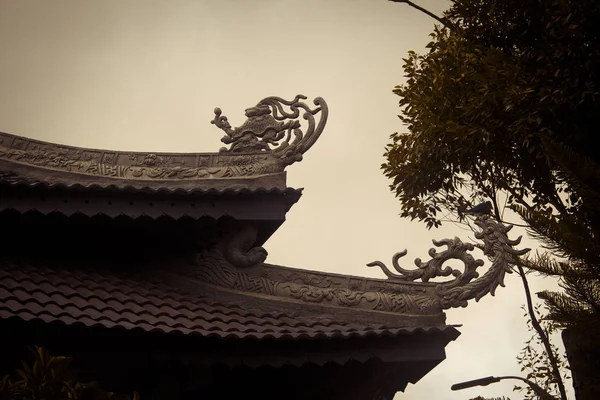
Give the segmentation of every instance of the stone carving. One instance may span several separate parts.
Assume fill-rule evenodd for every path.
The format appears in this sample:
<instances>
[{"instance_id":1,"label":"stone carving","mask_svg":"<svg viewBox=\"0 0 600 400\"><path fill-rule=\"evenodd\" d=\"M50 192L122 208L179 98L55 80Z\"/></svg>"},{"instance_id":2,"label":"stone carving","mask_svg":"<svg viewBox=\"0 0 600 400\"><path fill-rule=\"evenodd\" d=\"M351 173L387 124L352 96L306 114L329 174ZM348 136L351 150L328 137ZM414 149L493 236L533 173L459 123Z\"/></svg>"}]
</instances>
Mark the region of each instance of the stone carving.
<instances>
[{"instance_id":1,"label":"stone carving","mask_svg":"<svg viewBox=\"0 0 600 400\"><path fill-rule=\"evenodd\" d=\"M349 285L349 277L321 276L288 268L263 266L268 252L261 247L255 246L257 229L249 224L240 226L236 225L229 229L225 226L220 229L231 234L225 234L219 242L204 249L197 259L197 267L182 272L198 280L228 289L314 304L320 304L386 312L426 315L436 315L441 312L441 307L433 286L416 288L414 283L396 284L392 286L408 286L404 292L400 289L383 291L369 289L369 278L354 278L355 281L360 280L360 284ZM386 286L386 282L379 280L380 286Z\"/></svg>"},{"instance_id":2,"label":"stone carving","mask_svg":"<svg viewBox=\"0 0 600 400\"><path fill-rule=\"evenodd\" d=\"M289 282L308 285L323 288L331 288L334 284L333 280L329 277L313 277L305 275L301 275L293 273L285 273L281 276L281 280Z\"/></svg>"},{"instance_id":3,"label":"stone carving","mask_svg":"<svg viewBox=\"0 0 600 400\"><path fill-rule=\"evenodd\" d=\"M221 139L223 143L231 145L229 149L224 147L219 151L236 153L261 152L269 152L282 161L285 166L302 160L302 156L315 142L321 134L327 121L328 113L327 103L321 98L317 97L313 102L317 106L314 110L301 101L308 98L302 95L297 95L291 102L278 97L268 97L260 101L256 106L246 109L245 114L247 119L240 127L232 128L227 117L223 116L220 108L215 109L215 118L210 122L225 132L225 136ZM306 132L303 132L299 120L301 109L303 113L302 117L309 122ZM320 113L319 121L317 124L315 116ZM289 111L284 107L288 105Z\"/></svg>"},{"instance_id":4,"label":"stone carving","mask_svg":"<svg viewBox=\"0 0 600 400\"><path fill-rule=\"evenodd\" d=\"M266 259L268 254L264 248L259 246L254 246L257 238L257 234L258 230L253 226L248 224L229 237L225 242L223 254L226 260L236 267L250 267L262 265Z\"/></svg>"},{"instance_id":5,"label":"stone carving","mask_svg":"<svg viewBox=\"0 0 600 400\"><path fill-rule=\"evenodd\" d=\"M229 289L315 304L315 303L342 307L352 307L360 309L419 315L435 315L442 311L439 301L433 292L427 293L397 293L357 290L341 287L325 287L302 283L301 272L297 272L296 276L289 276L289 280L275 280L261 274L266 268L253 271L238 268L229 262L221 249L217 247L208 253L198 258L198 267L184 272L195 279Z\"/></svg>"},{"instance_id":6,"label":"stone carving","mask_svg":"<svg viewBox=\"0 0 600 400\"><path fill-rule=\"evenodd\" d=\"M61 146L49 145L42 150L21 150L13 148L0 147L0 158L50 169L91 175L127 179L182 180L245 177L281 172L283 168L277 160L267 155L246 154L240 155L224 155L213 158L209 155L202 155L198 163L203 167L183 167L185 163L173 157L167 158L156 154L136 155L131 159L129 154L122 154L123 158L133 161L133 165L115 162L119 159L119 153L105 153L101 162L96 161L101 157L92 157L85 152L61 152Z\"/></svg>"},{"instance_id":7,"label":"stone carving","mask_svg":"<svg viewBox=\"0 0 600 400\"><path fill-rule=\"evenodd\" d=\"M133 166L156 167L166 167L181 166L186 164L182 161L178 160L171 156L163 156L152 153L151 153L141 155L137 154L129 154L129 159L133 161Z\"/></svg>"},{"instance_id":8,"label":"stone carving","mask_svg":"<svg viewBox=\"0 0 600 400\"><path fill-rule=\"evenodd\" d=\"M444 268L442 264L451 259L459 259L465 263L465 274L470 274L474 273L476 269L484 264L483 260L476 260L466 252L474 250L475 245L468 243L463 243L459 238L455 237L454 239L444 239L439 241L433 240L433 244L438 247L446 245L447 249L440 253L434 248L429 249L430 260L424 263L419 258L415 259L416 270L410 270L402 268L398 263L399 259L407 254L407 250L396 253L392 258L392 264L394 268L399 274L393 273L382 261L375 261L366 265L371 267L376 266L380 267L386 276L390 279L408 281L412 282L419 279L426 283L432 278L452 275L457 276L461 274L459 270L454 270L448 266Z\"/></svg>"},{"instance_id":9,"label":"stone carving","mask_svg":"<svg viewBox=\"0 0 600 400\"><path fill-rule=\"evenodd\" d=\"M418 268L414 270L408 270L398 266L398 260L407 254L406 250L395 254L392 260L392 264L397 273L392 272L381 260L366 264L371 267L379 266L389 279L396 282L411 282L419 279L424 282L428 282L432 278L453 275L454 279L449 281L436 283L436 293L440 298L442 308L466 307L469 299L478 300L488 293L494 295L497 286L504 286L504 277L506 273L512 273L511 267L516 261L516 257L526 254L530 249L517 250L512 247L520 243L521 237L511 241L506 234L513 228L495 221L492 217L484 215L476 219L475 224L482 229L475 233L475 237L483 242L482 246L469 243L464 243L458 238L433 241L435 246L440 247L445 245L446 249L439 253L433 247L429 252L431 259L424 263L418 258L414 261ZM476 247L480 247L492 263L488 271L480 278L476 269L484 264L483 260L476 260L467 252L471 251ZM458 259L464 263L464 271L455 270L448 266L444 267L443 264L450 259Z\"/></svg>"},{"instance_id":10,"label":"stone carving","mask_svg":"<svg viewBox=\"0 0 600 400\"><path fill-rule=\"evenodd\" d=\"M302 155L311 147L321 134L327 120L328 110L325 101L319 97L314 100L314 110L299 100L307 98L298 94L294 100L287 101L277 97L266 97L256 106L246 110L247 121L238 128L232 129L226 118L219 109L215 110L215 119L211 122L225 131L226 135L222 140L232 147L215 154L178 155L151 153L131 153L81 149L18 137L0 132L0 159L56 170L106 177L127 179L170 180L189 180L246 177L273 174L282 172L286 166L302 159ZM304 133L299 120L301 114L308 124ZM194 164L185 162L193 155L196 160ZM317 123L315 115L320 115Z\"/></svg>"}]
</instances>

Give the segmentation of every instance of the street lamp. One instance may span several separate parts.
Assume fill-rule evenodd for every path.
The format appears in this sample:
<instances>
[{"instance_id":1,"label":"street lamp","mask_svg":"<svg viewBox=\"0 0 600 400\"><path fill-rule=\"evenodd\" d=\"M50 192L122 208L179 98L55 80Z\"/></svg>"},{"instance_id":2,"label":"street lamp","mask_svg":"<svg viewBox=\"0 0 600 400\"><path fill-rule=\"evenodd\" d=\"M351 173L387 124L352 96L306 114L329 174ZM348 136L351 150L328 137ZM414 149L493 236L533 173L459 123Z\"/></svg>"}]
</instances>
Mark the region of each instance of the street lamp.
<instances>
[{"instance_id":1,"label":"street lamp","mask_svg":"<svg viewBox=\"0 0 600 400\"><path fill-rule=\"evenodd\" d=\"M516 376L506 376L496 377L490 376L484 378L458 383L451 386L451 390L455 391L478 386L486 386L490 384L498 382L502 380L509 379L513 379L520 380L524 382L533 390L535 394L539 396L541 400L556 400L556 398L550 394L537 384L536 383L524 378Z\"/></svg>"}]
</instances>

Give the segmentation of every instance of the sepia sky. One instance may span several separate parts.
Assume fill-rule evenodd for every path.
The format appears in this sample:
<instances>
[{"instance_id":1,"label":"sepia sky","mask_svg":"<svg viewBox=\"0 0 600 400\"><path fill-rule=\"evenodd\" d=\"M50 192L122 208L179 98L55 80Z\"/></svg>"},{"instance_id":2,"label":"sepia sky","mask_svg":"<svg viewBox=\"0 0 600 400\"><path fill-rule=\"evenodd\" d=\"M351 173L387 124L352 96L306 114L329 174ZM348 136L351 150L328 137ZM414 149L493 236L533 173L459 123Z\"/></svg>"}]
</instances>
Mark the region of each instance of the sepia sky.
<instances>
[{"instance_id":1,"label":"sepia sky","mask_svg":"<svg viewBox=\"0 0 600 400\"><path fill-rule=\"evenodd\" d=\"M384 277L380 271L365 266L377 259L389 263L394 252L408 248L402 266L411 268L415 257L426 259L431 240L457 236L467 241L474 235L451 223L430 232L422 225L399 218L400 209L380 169L385 146L391 133L405 130L398 118L398 97L391 93L394 86L403 82L402 59L410 49L422 52L435 22L407 5L377 0L0 0L0 131L46 141L84 147L134 151L217 152L222 134L211 122L214 107L221 107L234 127L244 122L244 109L273 94L290 100L297 94L326 99L331 112L325 132L301 162L288 167L288 186L305 188L303 197L289 212L287 221L265 245L269 253L268 263L363 276ZM478 395L523 399L521 394L512 392L513 381L451 393L452 383L493 375L519 375L516 357L529 335L521 307L525 300L519 277L510 275L494 297L488 296L464 309L447 311L447 323L462 324L460 337L447 346L447 359L397 399L469 399ZM449 0L420 0L415 2L437 13L449 6ZM532 292L555 287L553 280L531 277ZM535 247L535 243L524 239L523 247Z\"/></svg>"}]
</instances>

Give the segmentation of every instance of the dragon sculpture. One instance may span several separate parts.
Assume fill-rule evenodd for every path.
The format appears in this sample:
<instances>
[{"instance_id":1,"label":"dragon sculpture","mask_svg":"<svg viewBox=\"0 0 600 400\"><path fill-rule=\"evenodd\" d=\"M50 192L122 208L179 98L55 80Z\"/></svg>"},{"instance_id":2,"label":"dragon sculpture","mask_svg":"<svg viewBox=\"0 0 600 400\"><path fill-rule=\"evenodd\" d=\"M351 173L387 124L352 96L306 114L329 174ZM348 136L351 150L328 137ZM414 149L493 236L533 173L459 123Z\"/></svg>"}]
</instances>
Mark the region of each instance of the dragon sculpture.
<instances>
[{"instance_id":1,"label":"dragon sculpture","mask_svg":"<svg viewBox=\"0 0 600 400\"><path fill-rule=\"evenodd\" d=\"M517 262L517 258L528 253L530 249L517 250L513 247L521 243L521 235L515 241L508 238L507 233L512 229L512 225L503 225L486 214L476 218L475 223L480 229L474 236L484 244L463 243L457 236L453 239L433 240L433 244L437 247L446 246L446 249L438 253L435 248L430 249L429 254L431 259L423 263L420 258L415 259L415 263L418 268L411 270L402 268L398 263L399 259L407 254L406 250L396 253L392 259L392 265L396 272L392 272L382 261L375 261L366 265L370 267L380 267L388 279L407 282L412 282L419 279L423 282L429 282L431 278L453 276L453 280L436 283L436 291L440 298L441 304L444 309L456 307L466 307L469 300L474 299L478 301L489 292L493 296L498 286L504 286L504 278L507 273L512 273L512 266ZM475 259L469 252L479 247L492 263L488 271L481 278L476 270L485 263L480 259ZM459 271L443 264L451 259L458 259L464 263L464 271Z\"/></svg>"},{"instance_id":2,"label":"dragon sculpture","mask_svg":"<svg viewBox=\"0 0 600 400\"><path fill-rule=\"evenodd\" d=\"M327 121L328 113L327 105L323 99L318 96L313 102L317 107L313 109L301 101L308 98L302 95L297 95L293 100L289 101L274 96L263 99L255 106L245 110L246 120L240 127L232 128L227 117L223 115L220 108L214 108L215 118L210 122L225 132L225 136L220 140L224 143L231 145L229 149L222 147L219 152L246 153L253 153L262 152L270 154L279 159L285 166L302 160L302 155L314 144L321 134ZM298 120L302 111L302 117L309 123L304 133ZM315 116L320 113L320 118L317 123Z\"/></svg>"}]
</instances>

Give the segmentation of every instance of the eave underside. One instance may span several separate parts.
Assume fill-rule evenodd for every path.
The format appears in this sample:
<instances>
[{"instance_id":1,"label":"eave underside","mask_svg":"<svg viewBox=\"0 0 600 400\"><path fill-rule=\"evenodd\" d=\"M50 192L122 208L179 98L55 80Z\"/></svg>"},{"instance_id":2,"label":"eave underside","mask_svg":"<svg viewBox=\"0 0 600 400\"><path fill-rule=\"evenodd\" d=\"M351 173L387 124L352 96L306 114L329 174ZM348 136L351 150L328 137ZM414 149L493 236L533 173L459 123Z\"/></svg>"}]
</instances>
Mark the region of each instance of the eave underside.
<instances>
[{"instance_id":1,"label":"eave underside","mask_svg":"<svg viewBox=\"0 0 600 400\"><path fill-rule=\"evenodd\" d=\"M306 341L290 340L286 341L202 339L175 335L95 328L13 320L0 320L3 356L0 365L2 372L27 357L24 345L36 343L50 349L52 353L73 356L86 377L99 380L111 389L126 392L138 391L155 394L160 386L155 383L170 380L172 385L186 387L196 394L213 395L219 393L223 399L237 399L240 395L273 399L289 398L294 399L372 399L376 391L390 400L395 392L404 390L408 383L415 383L445 358L444 346L458 335L455 329L449 327L443 331L431 332L416 332L395 337ZM174 388L163 399L182 398ZM227 381L227 389L222 386Z\"/></svg>"}]
</instances>

